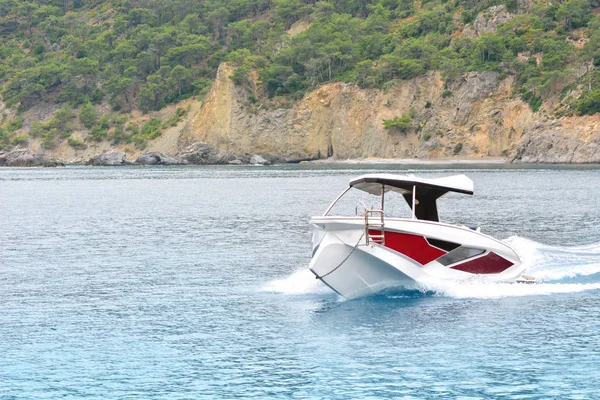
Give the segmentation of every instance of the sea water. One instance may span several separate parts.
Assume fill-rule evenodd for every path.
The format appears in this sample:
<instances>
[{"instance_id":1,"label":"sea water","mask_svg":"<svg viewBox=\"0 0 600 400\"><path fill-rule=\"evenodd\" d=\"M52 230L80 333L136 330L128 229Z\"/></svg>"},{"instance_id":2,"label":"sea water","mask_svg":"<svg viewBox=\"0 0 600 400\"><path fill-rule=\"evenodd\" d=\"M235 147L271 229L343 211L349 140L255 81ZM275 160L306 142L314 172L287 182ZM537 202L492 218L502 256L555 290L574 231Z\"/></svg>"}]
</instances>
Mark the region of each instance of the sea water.
<instances>
[{"instance_id":1,"label":"sea water","mask_svg":"<svg viewBox=\"0 0 600 400\"><path fill-rule=\"evenodd\" d=\"M0 399L141 399L324 398L328 399L433 398L559 398L584 399L600 397L600 209L598 200L600 169L508 168L501 166L452 168L403 166L327 166L122 168L0 169ZM366 172L385 171L435 177L464 172L474 180L476 196L446 195L439 204L442 221L476 226L511 245L541 283L530 285L491 284L478 280L414 292L394 292L348 302L330 291L307 270L311 252L309 217L321 214L352 177Z\"/></svg>"}]
</instances>

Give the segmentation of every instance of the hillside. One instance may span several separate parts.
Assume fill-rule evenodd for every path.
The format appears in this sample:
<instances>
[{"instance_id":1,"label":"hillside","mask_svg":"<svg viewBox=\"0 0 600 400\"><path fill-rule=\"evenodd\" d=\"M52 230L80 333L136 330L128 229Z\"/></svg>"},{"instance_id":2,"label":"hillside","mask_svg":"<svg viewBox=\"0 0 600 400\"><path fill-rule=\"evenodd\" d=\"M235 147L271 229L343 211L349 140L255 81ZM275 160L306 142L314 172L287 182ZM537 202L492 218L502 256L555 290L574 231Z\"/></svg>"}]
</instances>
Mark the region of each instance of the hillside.
<instances>
[{"instance_id":1,"label":"hillside","mask_svg":"<svg viewBox=\"0 0 600 400\"><path fill-rule=\"evenodd\" d=\"M29 147L69 161L82 161L109 149L123 150L132 159L149 150L175 154L195 142L204 142L239 159L258 152L275 160L370 157L505 157L519 161L600 162L600 140L595 113L600 110L600 21L593 1L569 0L562 3L523 0L493 1L409 1L405 0L353 1L212 1L176 0L119 1L43 0L32 1L0 0L0 150Z\"/></svg>"}]
</instances>

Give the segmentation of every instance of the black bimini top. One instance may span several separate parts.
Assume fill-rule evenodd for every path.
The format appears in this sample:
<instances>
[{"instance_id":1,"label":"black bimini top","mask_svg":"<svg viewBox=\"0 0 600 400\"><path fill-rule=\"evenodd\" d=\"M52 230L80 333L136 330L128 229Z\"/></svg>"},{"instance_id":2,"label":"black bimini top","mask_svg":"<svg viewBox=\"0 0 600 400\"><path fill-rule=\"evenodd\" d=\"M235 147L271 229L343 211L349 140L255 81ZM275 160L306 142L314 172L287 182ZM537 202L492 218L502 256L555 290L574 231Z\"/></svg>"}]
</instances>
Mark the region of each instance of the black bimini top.
<instances>
[{"instance_id":1,"label":"black bimini top","mask_svg":"<svg viewBox=\"0 0 600 400\"><path fill-rule=\"evenodd\" d=\"M380 174L369 174L361 176L350 181L349 186L374 195L382 195L382 187L384 192L388 192L393 191L401 194L412 209L412 205L413 187L415 190L416 207L414 211L416 219L428 220L439 222L436 200L448 192L453 192L473 195L473 183L471 179L464 175L457 175L446 177L433 179L429 178L418 178L413 176L389 174L382 173Z\"/></svg>"}]
</instances>

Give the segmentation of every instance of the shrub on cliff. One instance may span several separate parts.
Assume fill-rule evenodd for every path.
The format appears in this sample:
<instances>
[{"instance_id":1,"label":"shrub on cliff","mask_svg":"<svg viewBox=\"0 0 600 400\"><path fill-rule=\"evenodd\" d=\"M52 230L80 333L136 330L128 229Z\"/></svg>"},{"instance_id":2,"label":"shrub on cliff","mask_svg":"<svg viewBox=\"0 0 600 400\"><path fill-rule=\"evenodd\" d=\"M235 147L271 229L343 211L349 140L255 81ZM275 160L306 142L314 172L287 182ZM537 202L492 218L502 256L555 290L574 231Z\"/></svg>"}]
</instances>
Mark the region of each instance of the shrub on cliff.
<instances>
[{"instance_id":1,"label":"shrub on cliff","mask_svg":"<svg viewBox=\"0 0 600 400\"><path fill-rule=\"evenodd\" d=\"M72 148L77 149L83 149L87 148L87 145L83 142L77 139L71 137L69 138L68 139L68 143Z\"/></svg>"},{"instance_id":2,"label":"shrub on cliff","mask_svg":"<svg viewBox=\"0 0 600 400\"><path fill-rule=\"evenodd\" d=\"M162 133L161 120L157 118L154 118L149 120L142 125L141 134L148 139L153 139L158 137Z\"/></svg>"},{"instance_id":3,"label":"shrub on cliff","mask_svg":"<svg viewBox=\"0 0 600 400\"><path fill-rule=\"evenodd\" d=\"M24 145L28 144L29 140L29 138L27 135L23 134L24 135L17 135L12 138L12 144L16 146L20 145Z\"/></svg>"},{"instance_id":4,"label":"shrub on cliff","mask_svg":"<svg viewBox=\"0 0 600 400\"><path fill-rule=\"evenodd\" d=\"M542 104L542 99L541 97L534 94L533 92L529 91L525 91L525 92L521 94L521 99L529 104L530 107L533 112L538 112Z\"/></svg>"},{"instance_id":5,"label":"shrub on cliff","mask_svg":"<svg viewBox=\"0 0 600 400\"><path fill-rule=\"evenodd\" d=\"M23 117L19 116L7 123L6 128L7 132L14 132L22 128L24 120Z\"/></svg>"},{"instance_id":6,"label":"shrub on cliff","mask_svg":"<svg viewBox=\"0 0 600 400\"><path fill-rule=\"evenodd\" d=\"M57 137L58 133L56 129L55 128L51 128L44 133L42 137L42 141L41 143L43 148L48 150L53 149L57 146Z\"/></svg>"},{"instance_id":7,"label":"shrub on cliff","mask_svg":"<svg viewBox=\"0 0 600 400\"><path fill-rule=\"evenodd\" d=\"M73 129L70 122L75 116L72 112L65 108L64 109L57 111L52 119L46 122L33 122L28 136L36 138L42 137L44 148L49 149L56 147L56 138L65 139L71 135Z\"/></svg>"},{"instance_id":8,"label":"shrub on cliff","mask_svg":"<svg viewBox=\"0 0 600 400\"><path fill-rule=\"evenodd\" d=\"M600 88L582 94L579 98L575 103L575 108L577 115L591 115L600 112Z\"/></svg>"},{"instance_id":9,"label":"shrub on cliff","mask_svg":"<svg viewBox=\"0 0 600 400\"><path fill-rule=\"evenodd\" d=\"M411 116L407 114L404 114L400 117L396 117L392 119L388 120L383 120L384 129L391 130L397 130L403 133L407 133L411 129L413 128L412 124L412 120Z\"/></svg>"},{"instance_id":10,"label":"shrub on cliff","mask_svg":"<svg viewBox=\"0 0 600 400\"><path fill-rule=\"evenodd\" d=\"M126 130L130 134L126 136L125 140L127 143L132 142L139 148L143 150L149 141L158 137L162 134L162 122L159 118L154 118L147 121L143 124L141 130L137 125L133 123L128 124Z\"/></svg>"},{"instance_id":11,"label":"shrub on cliff","mask_svg":"<svg viewBox=\"0 0 600 400\"><path fill-rule=\"evenodd\" d=\"M79 114L79 119L82 124L88 129L92 129L93 126L97 124L98 120L98 114L95 108L91 103L87 103L81 107Z\"/></svg>"},{"instance_id":12,"label":"shrub on cliff","mask_svg":"<svg viewBox=\"0 0 600 400\"><path fill-rule=\"evenodd\" d=\"M6 131L1 127L0 128L0 150L7 150L10 146L10 138Z\"/></svg>"},{"instance_id":13,"label":"shrub on cliff","mask_svg":"<svg viewBox=\"0 0 600 400\"><path fill-rule=\"evenodd\" d=\"M105 129L100 125L94 125L91 130L89 136L92 140L99 142L107 138L107 133Z\"/></svg>"}]
</instances>

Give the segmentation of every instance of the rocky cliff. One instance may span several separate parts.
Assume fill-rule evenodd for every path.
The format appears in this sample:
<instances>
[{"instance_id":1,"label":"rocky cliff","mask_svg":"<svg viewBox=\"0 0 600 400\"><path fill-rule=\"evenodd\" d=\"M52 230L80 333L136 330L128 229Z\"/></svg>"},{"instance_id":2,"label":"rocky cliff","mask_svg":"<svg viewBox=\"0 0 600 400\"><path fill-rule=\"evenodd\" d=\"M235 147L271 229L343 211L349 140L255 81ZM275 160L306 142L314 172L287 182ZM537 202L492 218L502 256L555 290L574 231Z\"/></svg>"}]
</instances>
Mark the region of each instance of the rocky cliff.
<instances>
[{"instance_id":1,"label":"rocky cliff","mask_svg":"<svg viewBox=\"0 0 600 400\"><path fill-rule=\"evenodd\" d=\"M249 111L248 89L235 86L229 76L234 72L230 66L221 65L215 83L200 111L194 116L180 137L181 145L199 141L208 143L232 153L263 153L275 158L288 161L332 157L337 159L368 158L505 157L515 152L515 146L526 128L536 119L526 104L511 97L512 78L500 79L496 72L472 73L446 86L437 72L409 81L401 81L387 90L361 89L354 85L341 83L328 84L310 93L289 109L262 109ZM411 128L404 132L385 129L382 122L405 114L411 117Z\"/></svg>"},{"instance_id":2,"label":"rocky cliff","mask_svg":"<svg viewBox=\"0 0 600 400\"><path fill-rule=\"evenodd\" d=\"M246 88L235 86L230 77L234 69L224 63L219 69L215 83L198 113L192 117L179 138L180 146L195 142L205 142L228 152L239 154L261 153L274 159L289 161L332 157L336 159L375 158L503 158L513 162L600 163L600 130L598 116L552 118L552 113L559 101L549 102L537 113L533 113L528 105L512 94L513 77L502 78L495 72L470 73L455 81L444 84L440 73L433 73L408 81L401 81L386 90L372 89L361 89L352 84L331 83L312 91L290 108L268 109L257 109L247 100L252 93ZM406 132L385 129L382 121L403 115L410 115L412 127Z\"/></svg>"},{"instance_id":3,"label":"rocky cliff","mask_svg":"<svg viewBox=\"0 0 600 400\"><path fill-rule=\"evenodd\" d=\"M109 142L93 143L83 150L73 149L65 143L45 152L63 162L86 162L101 153L111 150L127 153L122 164L129 164L146 152L150 152L140 163L145 164L158 153L171 164L170 155L180 155L181 163L249 162L253 154L259 154L271 161L293 161L333 158L338 160L376 158L401 159L503 158L513 162L600 163L600 122L596 116L552 118L553 112L561 100L549 101L538 113L533 113L528 105L513 95L513 77L501 78L497 72L469 73L454 81L444 83L440 73L431 73L412 80L398 82L386 89L362 89L353 84L333 83L321 86L287 108L260 106L252 101L259 85L236 86L230 77L234 71L233 67L222 63L212 87L203 102L188 100L185 105L190 111L184 119L151 142L142 150L129 145L111 146ZM410 117L410 128L401 130L384 128L383 120L390 120L403 115ZM167 118L176 108L172 106L161 111L159 117ZM43 151L37 138L29 146L36 152ZM138 120L154 116L133 115Z\"/></svg>"},{"instance_id":4,"label":"rocky cliff","mask_svg":"<svg viewBox=\"0 0 600 400\"><path fill-rule=\"evenodd\" d=\"M553 96L546 98L540 110L535 112L514 93L514 76L502 77L496 72L467 73L460 78L445 82L438 71L410 80L397 82L386 89L361 89L353 84L337 83L327 84L309 93L289 108L258 107L250 100L256 98L257 83L237 87L230 78L235 69L225 63L219 68L215 82L199 112L191 118L179 138L179 145L184 146L194 142L205 142L227 152L238 154L261 153L274 159L289 161L332 157L336 159L363 158L475 158L500 157L512 162L600 163L600 132L598 116L574 117L565 99L578 97L581 89L576 85L555 87ZM505 5L498 5L478 14L472 24L465 25L461 35L472 37L497 31L498 27L516 15L508 12ZM403 116L410 116L410 128L401 130L384 128L384 121ZM587 67L581 64L569 72L576 81L586 74ZM531 2L522 0L517 3L519 13L531 8ZM527 60L532 54L519 54L519 60ZM539 65L543 54L534 54Z\"/></svg>"},{"instance_id":5,"label":"rocky cliff","mask_svg":"<svg viewBox=\"0 0 600 400\"><path fill-rule=\"evenodd\" d=\"M160 25L177 32L167 65L148 61L145 47L133 44L148 42L159 30L147 32L132 21L118 28L125 31L105 48L97 48L93 37L83 38L82 46L95 49L85 54L91 69L77 67L80 53L58 42L51 45L51 25L71 26L76 19L81 27L94 23L104 33L113 31L114 13L129 12L128 7L107 8L94 3L53 19L53 24L25 24L12 1L13 18L5 18L0 25L13 21L3 40L7 59L0 85L9 108L0 100L0 165L56 165L87 162L101 165L253 163L323 159L429 159L500 158L515 162L600 163L598 116L574 116L600 111L598 61L600 57L600 11L586 2L548 2L518 0L504 4L484 2L467 6L457 3L424 7L418 2L404 16L381 9L361 13L349 4L336 4L335 11L304 3L300 13L286 11L283 25L278 7L252 10L252 16L239 14L240 20L202 36L187 23L178 26L179 17L165 11ZM204 78L213 74L213 62L224 59L241 66L237 73L232 65L221 64L209 92L200 100L210 85ZM359 51L359 47L379 48L383 37L388 44L377 51ZM46 40L24 46L23 36ZM385 89L365 89L338 79ZM254 68L270 78L263 86ZM111 76L141 62L122 77ZM290 100L308 87L313 88L300 99ZM267 93L283 93L286 98L268 98ZM65 77L53 78L62 67L68 72ZM97 13L104 14L104 22L98 26ZM309 52L316 46L323 47L324 52ZM193 14L202 21L205 13ZM394 79L419 75L411 80ZM325 79L332 83L316 86ZM187 99L173 105L175 99ZM432 70L447 67L448 71Z\"/></svg>"},{"instance_id":6,"label":"rocky cliff","mask_svg":"<svg viewBox=\"0 0 600 400\"><path fill-rule=\"evenodd\" d=\"M600 122L597 116L586 117L573 117L556 120L541 119L537 120L526 129L509 161L528 163L550 162L555 163L600 163Z\"/></svg>"}]
</instances>

